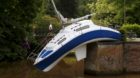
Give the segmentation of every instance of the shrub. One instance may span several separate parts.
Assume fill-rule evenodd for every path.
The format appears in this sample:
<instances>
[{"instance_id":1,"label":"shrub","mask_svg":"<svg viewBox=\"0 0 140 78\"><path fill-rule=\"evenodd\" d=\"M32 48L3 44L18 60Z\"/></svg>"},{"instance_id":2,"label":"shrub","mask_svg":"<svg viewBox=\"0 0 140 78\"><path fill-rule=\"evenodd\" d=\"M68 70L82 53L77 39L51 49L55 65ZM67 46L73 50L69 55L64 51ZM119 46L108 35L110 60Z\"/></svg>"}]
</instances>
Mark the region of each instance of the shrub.
<instances>
[{"instance_id":1,"label":"shrub","mask_svg":"<svg viewBox=\"0 0 140 78\"><path fill-rule=\"evenodd\" d=\"M126 37L127 34L132 32L136 34L138 38L139 36L140 38L140 25L136 24L125 24L120 28L120 32Z\"/></svg>"},{"instance_id":2,"label":"shrub","mask_svg":"<svg viewBox=\"0 0 140 78\"><path fill-rule=\"evenodd\" d=\"M39 19L37 19L35 24L36 28L35 30L37 35L40 35L41 37L41 33L42 34L46 35L48 32L49 25L52 24L54 32L57 32L60 28L60 23L59 22L56 18L46 15L44 16L43 16Z\"/></svg>"}]
</instances>

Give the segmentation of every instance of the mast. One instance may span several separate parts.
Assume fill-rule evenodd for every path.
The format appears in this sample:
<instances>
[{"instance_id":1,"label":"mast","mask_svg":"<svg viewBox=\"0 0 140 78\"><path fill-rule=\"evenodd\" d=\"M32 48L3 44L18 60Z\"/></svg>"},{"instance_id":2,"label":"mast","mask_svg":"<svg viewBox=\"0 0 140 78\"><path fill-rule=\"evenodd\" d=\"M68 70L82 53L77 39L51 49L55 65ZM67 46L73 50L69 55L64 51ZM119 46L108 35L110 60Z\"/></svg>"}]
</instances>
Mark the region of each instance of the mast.
<instances>
[{"instance_id":1,"label":"mast","mask_svg":"<svg viewBox=\"0 0 140 78\"><path fill-rule=\"evenodd\" d=\"M54 0L51 0L52 3L55 11L57 15L57 16L60 20L62 24L66 23L67 22L67 18L63 18L65 17L58 11L54 2Z\"/></svg>"},{"instance_id":2,"label":"mast","mask_svg":"<svg viewBox=\"0 0 140 78\"><path fill-rule=\"evenodd\" d=\"M54 0L51 0L52 3L55 11L57 15L57 16L60 20L62 24L62 28L64 25L75 23L82 20L88 19L94 15L95 14L89 14L82 17L77 18L68 20L67 18L63 18L65 17L58 11L54 2Z\"/></svg>"}]
</instances>

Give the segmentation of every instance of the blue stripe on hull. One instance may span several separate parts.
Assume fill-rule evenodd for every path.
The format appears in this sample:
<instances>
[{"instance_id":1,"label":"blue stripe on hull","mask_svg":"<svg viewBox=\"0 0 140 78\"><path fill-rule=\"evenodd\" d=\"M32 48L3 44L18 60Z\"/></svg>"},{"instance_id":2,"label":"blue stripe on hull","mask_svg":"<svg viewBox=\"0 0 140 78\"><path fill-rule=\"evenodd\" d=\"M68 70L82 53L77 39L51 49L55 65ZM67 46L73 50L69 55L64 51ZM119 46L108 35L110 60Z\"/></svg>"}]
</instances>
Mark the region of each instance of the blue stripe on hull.
<instances>
[{"instance_id":1,"label":"blue stripe on hull","mask_svg":"<svg viewBox=\"0 0 140 78\"><path fill-rule=\"evenodd\" d=\"M81 35L77 37L71 41L64 45L53 54L40 62L35 65L35 66L41 70L43 70L54 62L62 56L67 52L79 45L87 41L98 38L111 38L119 40L121 39L121 34L110 31L104 30L98 30L90 32L89 32Z\"/></svg>"}]
</instances>

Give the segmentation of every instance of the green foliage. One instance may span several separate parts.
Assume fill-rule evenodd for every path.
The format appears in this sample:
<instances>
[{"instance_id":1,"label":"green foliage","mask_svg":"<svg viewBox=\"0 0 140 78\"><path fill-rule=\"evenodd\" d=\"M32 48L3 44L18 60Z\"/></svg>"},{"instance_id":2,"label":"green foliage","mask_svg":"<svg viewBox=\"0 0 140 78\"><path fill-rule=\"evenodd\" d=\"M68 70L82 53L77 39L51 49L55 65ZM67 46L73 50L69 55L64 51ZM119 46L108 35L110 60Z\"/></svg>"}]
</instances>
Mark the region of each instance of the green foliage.
<instances>
[{"instance_id":1,"label":"green foliage","mask_svg":"<svg viewBox=\"0 0 140 78\"><path fill-rule=\"evenodd\" d=\"M30 26L29 25L36 16L40 10L40 5L41 7L42 0L1 0L0 3L0 45L0 56L1 56L0 60L12 60L21 59L26 56L27 51L25 51L25 50L22 45L26 42L24 42L26 37L27 37L27 33L30 33L32 27Z\"/></svg>"},{"instance_id":2,"label":"green foliage","mask_svg":"<svg viewBox=\"0 0 140 78\"><path fill-rule=\"evenodd\" d=\"M41 34L45 34L43 35L46 36L49 30L50 29L48 29L50 24L52 24L54 32L56 32L60 29L60 25L59 21L55 18L47 15L42 16L40 19L35 20L34 27L35 25L36 34L40 35L41 37Z\"/></svg>"},{"instance_id":3,"label":"green foliage","mask_svg":"<svg viewBox=\"0 0 140 78\"><path fill-rule=\"evenodd\" d=\"M108 0L96 0L98 1L94 0L96 1L91 2L89 5L90 10L94 13L95 13L95 16L93 18L94 22L101 25L105 25L105 26L117 24L119 25L123 25L125 23L130 23L134 24L135 23L140 24L140 18L137 18L140 16L139 13L140 15L140 10L137 9L140 9L140 1L138 0L129 1L127 0L112 0L114 1Z\"/></svg>"},{"instance_id":4,"label":"green foliage","mask_svg":"<svg viewBox=\"0 0 140 78\"><path fill-rule=\"evenodd\" d=\"M125 35L128 33L132 32L136 33L139 38L140 36L140 25L136 24L124 24L120 29L121 32Z\"/></svg>"},{"instance_id":5,"label":"green foliage","mask_svg":"<svg viewBox=\"0 0 140 78\"><path fill-rule=\"evenodd\" d=\"M99 0L94 2L89 4L89 7L94 14L95 14L93 18L94 22L97 24L107 26L111 24L111 23L115 23L113 19L115 15L115 7L111 7L115 4L111 1L107 0Z\"/></svg>"},{"instance_id":6,"label":"green foliage","mask_svg":"<svg viewBox=\"0 0 140 78\"><path fill-rule=\"evenodd\" d=\"M90 13L89 3L91 3L96 0L78 0L78 14L79 16L83 16L87 14L91 14Z\"/></svg>"},{"instance_id":7,"label":"green foliage","mask_svg":"<svg viewBox=\"0 0 140 78\"><path fill-rule=\"evenodd\" d=\"M53 6L51 2L51 0L47 0L46 10L47 8L46 13L47 15L54 16L55 14L55 12ZM60 1L58 0L54 0L56 5L57 1Z\"/></svg>"},{"instance_id":8,"label":"green foliage","mask_svg":"<svg viewBox=\"0 0 140 78\"><path fill-rule=\"evenodd\" d=\"M90 13L90 9L88 8L88 4L91 2L93 2L93 0L54 0L56 4L56 6L61 13L66 17L71 18L75 18L76 17L85 15ZM55 15L54 8L53 8L50 0L47 1L51 4L48 4L47 7L47 12L45 12L49 15L54 16Z\"/></svg>"},{"instance_id":9,"label":"green foliage","mask_svg":"<svg viewBox=\"0 0 140 78\"><path fill-rule=\"evenodd\" d=\"M56 0L56 5L58 9L62 14L63 15L65 16L63 17L73 18L77 16L78 12L78 0Z\"/></svg>"}]
</instances>

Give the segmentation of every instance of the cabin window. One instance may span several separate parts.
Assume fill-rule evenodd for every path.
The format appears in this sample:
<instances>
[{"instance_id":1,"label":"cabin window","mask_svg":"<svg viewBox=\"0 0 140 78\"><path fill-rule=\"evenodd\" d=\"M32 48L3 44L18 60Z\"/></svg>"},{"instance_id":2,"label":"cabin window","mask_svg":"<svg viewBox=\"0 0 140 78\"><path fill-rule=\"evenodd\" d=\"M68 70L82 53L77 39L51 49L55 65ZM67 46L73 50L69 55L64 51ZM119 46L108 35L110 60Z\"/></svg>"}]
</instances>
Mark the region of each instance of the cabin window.
<instances>
[{"instance_id":1,"label":"cabin window","mask_svg":"<svg viewBox=\"0 0 140 78\"><path fill-rule=\"evenodd\" d=\"M50 50L46 50L44 49L41 53L39 57L43 58L50 54L50 53L54 51Z\"/></svg>"},{"instance_id":2,"label":"cabin window","mask_svg":"<svg viewBox=\"0 0 140 78\"><path fill-rule=\"evenodd\" d=\"M65 38L61 39L58 43L58 45L65 41L67 39Z\"/></svg>"},{"instance_id":3,"label":"cabin window","mask_svg":"<svg viewBox=\"0 0 140 78\"><path fill-rule=\"evenodd\" d=\"M45 48L44 51L43 49L40 55L41 56L46 52Z\"/></svg>"},{"instance_id":4,"label":"cabin window","mask_svg":"<svg viewBox=\"0 0 140 78\"><path fill-rule=\"evenodd\" d=\"M64 35L60 37L56 42L56 43L60 41L65 35Z\"/></svg>"},{"instance_id":5,"label":"cabin window","mask_svg":"<svg viewBox=\"0 0 140 78\"><path fill-rule=\"evenodd\" d=\"M50 51L46 51L46 53L45 53L40 57L42 58L46 57L48 55L52 52L53 52L51 49Z\"/></svg>"},{"instance_id":6,"label":"cabin window","mask_svg":"<svg viewBox=\"0 0 140 78\"><path fill-rule=\"evenodd\" d=\"M89 25L88 25L81 27L75 30L78 31L79 31L89 28Z\"/></svg>"}]
</instances>

